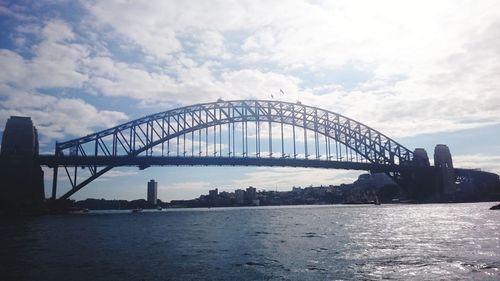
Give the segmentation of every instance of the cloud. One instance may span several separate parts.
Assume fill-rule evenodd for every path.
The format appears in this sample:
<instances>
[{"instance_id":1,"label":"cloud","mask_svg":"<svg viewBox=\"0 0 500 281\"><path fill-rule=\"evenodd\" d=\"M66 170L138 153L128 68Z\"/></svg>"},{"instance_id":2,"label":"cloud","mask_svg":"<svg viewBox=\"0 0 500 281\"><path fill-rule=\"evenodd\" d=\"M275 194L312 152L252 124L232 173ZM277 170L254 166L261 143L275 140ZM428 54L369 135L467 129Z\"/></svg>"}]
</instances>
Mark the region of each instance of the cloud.
<instances>
[{"instance_id":1,"label":"cloud","mask_svg":"<svg viewBox=\"0 0 500 281\"><path fill-rule=\"evenodd\" d=\"M138 175L140 173L136 170L118 170L114 169L114 170L109 171L104 174L95 181L108 181L113 179L114 178L119 178L130 177Z\"/></svg>"},{"instance_id":2,"label":"cloud","mask_svg":"<svg viewBox=\"0 0 500 281\"><path fill-rule=\"evenodd\" d=\"M15 9L9 9L9 8L2 5L0 5L0 15L5 15L3 16L11 17L17 20L23 20L21 21L29 20L33 19L33 18L18 11L15 11Z\"/></svg>"},{"instance_id":3,"label":"cloud","mask_svg":"<svg viewBox=\"0 0 500 281\"><path fill-rule=\"evenodd\" d=\"M167 104L188 104L218 99L268 98L271 92L283 87L289 94L283 99L318 106L351 116L395 137L443 131L453 131L492 124L500 117L496 92L499 88L497 76L498 44L498 4L494 2L463 1L459 10L454 1L407 3L388 1L377 3L354 1L335 3L327 1L306 2L297 0L280 2L238 1L186 2L152 1L128 3L116 1L96 1L84 4L95 24L109 27L136 44L147 54L164 59L167 71L147 70L143 67L110 61L112 77L94 75L90 84L105 95L133 97L144 105ZM347 64L373 74L369 79L348 90L327 76L321 84L311 84L309 72L314 75L331 70L341 71ZM155 36L169 42L154 41ZM234 61L227 63L229 57Z\"/></svg>"},{"instance_id":4,"label":"cloud","mask_svg":"<svg viewBox=\"0 0 500 281\"><path fill-rule=\"evenodd\" d=\"M49 111L40 107L23 105L21 97L69 115L68 108L75 109L75 118L58 116L55 127L40 123L52 138L77 134L125 120L125 114L103 108L118 100L135 107L168 108L208 101L253 98L266 99L284 89L283 100L316 106L344 114L396 138L434 132L448 132L498 123L500 119L499 74L500 24L499 5L497 1L462 1L459 6L455 1L404 3L397 1L385 1L374 3L363 1L336 2L326 1L187 1L136 1L132 2L96 0L82 3L82 16L44 20L49 17L19 17L19 10L27 14L28 8L1 8L1 13L19 21L10 34L23 50L0 49L0 79L3 113L33 114L45 118ZM368 74L351 85L344 80L332 76L352 75L352 69ZM75 127L60 120L75 120L87 114L101 115L89 118L89 124ZM92 104L96 94L105 101Z\"/></svg>"},{"instance_id":5,"label":"cloud","mask_svg":"<svg viewBox=\"0 0 500 281\"><path fill-rule=\"evenodd\" d=\"M59 20L53 20L49 22L48 22L43 29L42 28L41 34L43 38L49 41L56 42L65 42L69 40L71 40L75 38L75 36L72 30L63 22Z\"/></svg>"},{"instance_id":6,"label":"cloud","mask_svg":"<svg viewBox=\"0 0 500 281\"><path fill-rule=\"evenodd\" d=\"M156 3L136 2L125 3L118 1L97 1L83 4L89 11L96 20L105 25L111 27L117 32L142 48L145 53L154 55L159 58L168 58L169 54L179 51L181 49L181 45L176 36L175 31L170 24L177 12L174 7L169 7L168 2L156 1Z\"/></svg>"},{"instance_id":7,"label":"cloud","mask_svg":"<svg viewBox=\"0 0 500 281\"><path fill-rule=\"evenodd\" d=\"M480 168L481 170L498 174L500 174L500 155L494 155L483 153L479 153L475 154L455 155L453 157L454 167L474 169Z\"/></svg>"},{"instance_id":8,"label":"cloud","mask_svg":"<svg viewBox=\"0 0 500 281\"><path fill-rule=\"evenodd\" d=\"M45 94L40 93L39 90L46 89L57 89L60 94L65 92L60 88L81 88L88 77L83 72L83 63L88 55L88 46L74 43L75 35L71 29L66 23L59 20L51 20L41 27L29 26L18 28L21 32L39 32L40 42L32 47L33 56L28 59L10 50L0 48L0 64L4 67L0 68L0 86L1 92L0 121L1 127L11 115L31 116L38 129L43 143L56 139L60 140L72 136L81 136L89 133L98 128L109 127L127 119L127 115L121 112L98 109L81 98L61 97L61 95Z\"/></svg>"},{"instance_id":9,"label":"cloud","mask_svg":"<svg viewBox=\"0 0 500 281\"><path fill-rule=\"evenodd\" d=\"M65 87L81 87L83 82L87 79L86 75L81 72L81 60L87 56L87 48L82 45L68 42L74 38L74 34L66 24L60 21L49 21L41 30L42 42L32 47L33 57L30 59L26 59L20 55L10 50L4 49L0 49L0 63L3 67L0 71L0 83L8 84L20 89L30 90L35 89Z\"/></svg>"},{"instance_id":10,"label":"cloud","mask_svg":"<svg viewBox=\"0 0 500 281\"><path fill-rule=\"evenodd\" d=\"M196 52L198 56L203 57L209 57L221 59L225 60L230 58L231 56L226 49L223 35L221 33L214 31L207 31L200 34L197 39L198 43L196 46Z\"/></svg>"},{"instance_id":11,"label":"cloud","mask_svg":"<svg viewBox=\"0 0 500 281\"><path fill-rule=\"evenodd\" d=\"M228 100L247 98L258 98L269 99L271 92L279 96L279 88L291 93L300 92L298 85L299 80L293 76L247 69L220 73L220 80L215 77L208 66L199 66L179 61L175 67L175 76L148 70L143 67L115 61L108 57L95 57L87 59L86 64L90 77L89 86L95 89L105 96L116 97L127 97L138 101L144 106L163 104L170 105L189 104L212 101L221 98Z\"/></svg>"},{"instance_id":12,"label":"cloud","mask_svg":"<svg viewBox=\"0 0 500 281\"><path fill-rule=\"evenodd\" d=\"M9 116L30 116L39 130L38 131L41 136L41 141L46 142L50 140L61 140L71 136L82 136L90 133L94 131L98 128L105 128L113 126L120 122L125 121L128 117L124 113L120 112L104 110L100 110L80 99L70 98L58 98L48 95L31 92L14 91L11 88L8 97L2 101L2 106L0 106L0 124L4 124Z\"/></svg>"}]
</instances>

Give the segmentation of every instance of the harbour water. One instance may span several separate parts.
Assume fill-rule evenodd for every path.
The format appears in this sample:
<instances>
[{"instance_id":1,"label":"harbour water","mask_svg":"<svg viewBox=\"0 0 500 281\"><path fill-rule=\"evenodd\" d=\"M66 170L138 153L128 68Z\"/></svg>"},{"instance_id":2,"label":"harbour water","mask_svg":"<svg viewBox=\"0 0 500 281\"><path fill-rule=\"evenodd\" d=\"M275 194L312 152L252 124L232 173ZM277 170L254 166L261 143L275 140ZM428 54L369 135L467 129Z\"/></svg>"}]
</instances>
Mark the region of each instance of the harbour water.
<instances>
[{"instance_id":1,"label":"harbour water","mask_svg":"<svg viewBox=\"0 0 500 281\"><path fill-rule=\"evenodd\" d=\"M132 213L128 211L107 211L73 215L57 215L0 221L0 280L278 280L500 280L500 211L487 210L495 203L475 203L471 204L382 205L293 206L277 207L190 209L181 209Z\"/></svg>"}]
</instances>

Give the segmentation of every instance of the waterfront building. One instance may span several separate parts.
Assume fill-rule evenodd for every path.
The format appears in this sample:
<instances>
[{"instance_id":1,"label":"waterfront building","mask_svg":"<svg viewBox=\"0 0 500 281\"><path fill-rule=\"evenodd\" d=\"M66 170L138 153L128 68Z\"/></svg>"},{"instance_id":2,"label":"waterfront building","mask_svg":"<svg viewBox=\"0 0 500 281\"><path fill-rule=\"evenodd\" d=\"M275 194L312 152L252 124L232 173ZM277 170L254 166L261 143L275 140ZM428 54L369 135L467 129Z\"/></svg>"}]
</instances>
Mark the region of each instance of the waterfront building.
<instances>
[{"instance_id":1,"label":"waterfront building","mask_svg":"<svg viewBox=\"0 0 500 281\"><path fill-rule=\"evenodd\" d=\"M217 189L209 190L209 196L212 200L213 199L217 198L218 194L218 189L216 188Z\"/></svg>"},{"instance_id":2,"label":"waterfront building","mask_svg":"<svg viewBox=\"0 0 500 281\"><path fill-rule=\"evenodd\" d=\"M251 186L246 189L246 198L247 202L251 203L252 202L256 199L256 188L255 188Z\"/></svg>"},{"instance_id":3,"label":"waterfront building","mask_svg":"<svg viewBox=\"0 0 500 281\"><path fill-rule=\"evenodd\" d=\"M149 204L156 205L157 203L157 182L153 179L152 179L148 182L147 187L147 201Z\"/></svg>"},{"instance_id":4,"label":"waterfront building","mask_svg":"<svg viewBox=\"0 0 500 281\"><path fill-rule=\"evenodd\" d=\"M292 192L295 194L300 196L302 192L302 188L301 187L297 187L293 186L292 188Z\"/></svg>"},{"instance_id":5,"label":"waterfront building","mask_svg":"<svg viewBox=\"0 0 500 281\"><path fill-rule=\"evenodd\" d=\"M238 190L235 190L235 195L236 203L239 204L244 204L245 200L245 190L240 189L236 189Z\"/></svg>"},{"instance_id":6,"label":"waterfront building","mask_svg":"<svg viewBox=\"0 0 500 281\"><path fill-rule=\"evenodd\" d=\"M254 199L253 201L252 199L251 205L254 206L260 206L260 199Z\"/></svg>"}]
</instances>

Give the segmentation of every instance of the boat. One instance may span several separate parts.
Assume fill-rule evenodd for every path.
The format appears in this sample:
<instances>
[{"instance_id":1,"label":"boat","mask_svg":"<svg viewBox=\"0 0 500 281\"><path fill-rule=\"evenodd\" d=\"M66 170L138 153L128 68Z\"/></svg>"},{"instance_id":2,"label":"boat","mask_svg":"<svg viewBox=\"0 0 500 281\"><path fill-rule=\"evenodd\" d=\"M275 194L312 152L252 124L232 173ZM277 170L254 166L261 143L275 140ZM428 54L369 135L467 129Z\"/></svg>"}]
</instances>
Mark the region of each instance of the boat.
<instances>
[{"instance_id":1,"label":"boat","mask_svg":"<svg viewBox=\"0 0 500 281\"><path fill-rule=\"evenodd\" d=\"M158 206L157 209L158 211L162 211L162 207L160 206Z\"/></svg>"},{"instance_id":2,"label":"boat","mask_svg":"<svg viewBox=\"0 0 500 281\"><path fill-rule=\"evenodd\" d=\"M135 213L143 211L142 210L142 208L134 208L136 209L132 209L131 212Z\"/></svg>"}]
</instances>

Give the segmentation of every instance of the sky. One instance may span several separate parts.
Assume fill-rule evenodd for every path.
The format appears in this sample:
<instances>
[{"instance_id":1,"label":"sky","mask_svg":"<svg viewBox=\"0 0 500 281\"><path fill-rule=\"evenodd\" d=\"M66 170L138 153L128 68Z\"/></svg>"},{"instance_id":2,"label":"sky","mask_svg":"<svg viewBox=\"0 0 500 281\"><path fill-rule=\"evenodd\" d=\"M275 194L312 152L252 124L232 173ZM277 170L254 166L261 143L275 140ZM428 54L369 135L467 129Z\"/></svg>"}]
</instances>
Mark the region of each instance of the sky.
<instances>
[{"instance_id":1,"label":"sky","mask_svg":"<svg viewBox=\"0 0 500 281\"><path fill-rule=\"evenodd\" d=\"M443 142L450 147L456 167L477 168L500 174L500 1L477 1L319 1L292 0L282 1L197 1L169 1L165 0L125 1L117 0L73 1L68 0L14 1L0 0L0 134L9 116L31 116L39 132L41 153L53 153L55 142L81 137L146 115L196 103L238 99L267 99L283 90L282 100L316 106L348 116L382 132L409 148L424 147L432 158L434 146ZM214 167L156 167L143 170L135 168L114 169L72 196L76 200L88 198L127 199L146 198L146 181L154 177L158 182L160 199L165 200L194 198L215 187L229 191L251 185L260 189L287 190L294 186L336 184L353 181L361 173L352 171L290 168ZM45 168L46 195L51 191L52 171ZM68 186L60 176L61 193Z\"/></svg>"}]
</instances>

